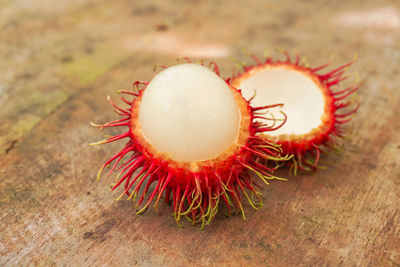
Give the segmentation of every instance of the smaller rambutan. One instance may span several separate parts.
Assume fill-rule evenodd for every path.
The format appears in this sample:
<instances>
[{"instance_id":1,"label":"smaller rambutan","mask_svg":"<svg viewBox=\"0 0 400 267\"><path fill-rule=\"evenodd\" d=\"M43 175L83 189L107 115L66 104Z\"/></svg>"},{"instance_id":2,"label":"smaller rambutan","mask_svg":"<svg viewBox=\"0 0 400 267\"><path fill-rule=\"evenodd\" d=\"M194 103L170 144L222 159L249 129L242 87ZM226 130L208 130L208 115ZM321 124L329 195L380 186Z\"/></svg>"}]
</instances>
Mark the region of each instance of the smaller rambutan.
<instances>
[{"instance_id":1,"label":"smaller rambutan","mask_svg":"<svg viewBox=\"0 0 400 267\"><path fill-rule=\"evenodd\" d=\"M295 175L298 169L303 170L315 170L318 166L321 152L326 152L331 148L338 148L338 140L344 136L343 124L348 122L359 107L358 103L354 104L352 97L362 84L357 82L353 85L342 89L342 83L346 78L345 72L348 67L353 64L354 60L326 72L321 72L331 64L329 63L313 68L301 63L298 54L293 62L288 53L284 52L286 60L275 60L268 56L263 62L255 56L250 55L255 61L255 65L244 65L243 70L236 74L229 81L231 85L242 90L243 96L247 99L252 98L252 105L261 106L273 103L284 103L283 111L288 115L287 122L277 131L260 133L259 136L265 140L277 143L282 147L284 153L294 155L293 159L284 163L291 167ZM265 122L263 118L259 118L259 122ZM256 96L253 95L256 90Z\"/></svg>"},{"instance_id":2,"label":"smaller rambutan","mask_svg":"<svg viewBox=\"0 0 400 267\"><path fill-rule=\"evenodd\" d=\"M269 179L281 179L271 175L278 161L287 160L289 157L281 157L281 148L259 138L256 133L278 130L284 123L274 121L268 125L255 121L257 114L278 105L265 106L260 108L252 108L247 100L242 97L240 92L220 78L218 68L215 63L210 63L213 71L201 65L192 64L188 59L189 63L169 67L160 72L149 82L135 81L133 91L119 91L124 94L133 97L132 101L122 97L128 108L120 108L109 99L115 111L124 118L101 125L91 124L100 128L111 127L126 127L127 131L93 144L103 144L126 138L129 140L124 147L101 167L98 177L106 166L111 166L110 174L115 170L119 170L113 190L122 185L123 191L120 198L125 195L136 202L137 214L143 213L154 200L156 208L164 192L166 202L172 203L175 220L179 222L181 217L185 217L194 224L200 222L204 226L217 214L219 202L224 202L229 213L234 206L243 212L242 198L246 197L252 206L256 208L262 205L261 193L256 190L259 186L249 172L253 172L267 184ZM259 164L260 157L272 165Z\"/></svg>"}]
</instances>

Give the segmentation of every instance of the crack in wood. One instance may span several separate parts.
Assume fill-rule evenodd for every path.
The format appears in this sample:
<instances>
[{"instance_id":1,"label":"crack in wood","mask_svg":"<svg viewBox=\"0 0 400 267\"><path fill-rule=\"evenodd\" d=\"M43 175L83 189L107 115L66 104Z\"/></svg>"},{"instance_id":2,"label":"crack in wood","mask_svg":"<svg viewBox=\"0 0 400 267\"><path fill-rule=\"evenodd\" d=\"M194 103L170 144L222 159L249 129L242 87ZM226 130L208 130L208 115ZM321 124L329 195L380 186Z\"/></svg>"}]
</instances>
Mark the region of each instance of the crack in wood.
<instances>
[{"instance_id":1,"label":"crack in wood","mask_svg":"<svg viewBox=\"0 0 400 267\"><path fill-rule=\"evenodd\" d=\"M14 139L16 140L12 140L9 145L5 150L5 154L8 154L15 146L18 141L18 139Z\"/></svg>"}]
</instances>

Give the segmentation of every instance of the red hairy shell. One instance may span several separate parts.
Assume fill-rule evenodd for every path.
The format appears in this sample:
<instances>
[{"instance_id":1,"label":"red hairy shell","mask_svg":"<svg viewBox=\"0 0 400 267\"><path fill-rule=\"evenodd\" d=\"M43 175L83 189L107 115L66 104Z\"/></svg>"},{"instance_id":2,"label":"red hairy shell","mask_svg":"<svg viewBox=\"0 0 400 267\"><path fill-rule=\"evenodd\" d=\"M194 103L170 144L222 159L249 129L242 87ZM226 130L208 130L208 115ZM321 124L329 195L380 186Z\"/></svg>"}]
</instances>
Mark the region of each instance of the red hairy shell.
<instances>
[{"instance_id":1,"label":"red hairy shell","mask_svg":"<svg viewBox=\"0 0 400 267\"><path fill-rule=\"evenodd\" d=\"M257 108L252 108L247 100L242 97L240 91L229 85L241 114L241 120L239 134L236 142L225 151L217 157L209 160L186 162L174 160L166 154L158 152L143 136L138 117L138 113L142 96L148 82L136 81L134 85L134 91L119 91L133 99L120 98L127 104L127 108L118 107L109 99L115 110L123 118L101 125L91 124L100 128L111 127L123 127L127 129L122 133L93 144L103 144L123 139L128 140L125 146L117 153L104 163L99 172L98 178L105 167L111 167L109 173L119 170L113 190L122 187L121 199L125 194L128 199L135 200L138 214L144 212L154 202L155 208L164 194L166 202L172 204L175 219L178 223L183 216L194 224L199 222L203 226L211 221L218 211L219 202L224 203L230 215L232 207L236 207L242 211L244 218L242 199L246 197L254 209L262 205L261 194L256 190L261 186L254 181L255 177L268 184L268 179L281 179L272 175L278 161L289 159L280 155L282 151L278 146L260 139L256 134L261 132L272 131L284 124L262 125L254 120L254 116L264 110L277 106L273 105ZM214 63L210 63L215 73L219 75L218 67ZM259 164L260 158L269 164ZM250 175L251 171L257 175Z\"/></svg>"},{"instance_id":2,"label":"red hairy shell","mask_svg":"<svg viewBox=\"0 0 400 267\"><path fill-rule=\"evenodd\" d=\"M354 60L340 66L332 70L323 72L330 64L329 63L313 68L301 63L298 54L294 60L291 60L289 54L285 52L286 60L274 60L269 56L263 61L252 55L251 56L257 63L253 65L245 65L242 70L227 81L233 86L239 88L241 83L249 77L259 72L267 69L282 68L288 70L296 71L306 76L313 81L322 93L325 100L324 114L322 118L323 123L319 126L306 134L272 136L267 133L260 133L261 138L279 144L285 153L294 155L292 160L284 163L290 166L296 175L297 169L304 170L315 170L318 166L321 152L326 152L324 148L330 149L339 147L338 140L344 137L345 131L341 125L349 122L359 107L352 97L362 84L357 82L351 86L343 88L342 83L347 77L345 73L347 68L354 63Z\"/></svg>"}]
</instances>

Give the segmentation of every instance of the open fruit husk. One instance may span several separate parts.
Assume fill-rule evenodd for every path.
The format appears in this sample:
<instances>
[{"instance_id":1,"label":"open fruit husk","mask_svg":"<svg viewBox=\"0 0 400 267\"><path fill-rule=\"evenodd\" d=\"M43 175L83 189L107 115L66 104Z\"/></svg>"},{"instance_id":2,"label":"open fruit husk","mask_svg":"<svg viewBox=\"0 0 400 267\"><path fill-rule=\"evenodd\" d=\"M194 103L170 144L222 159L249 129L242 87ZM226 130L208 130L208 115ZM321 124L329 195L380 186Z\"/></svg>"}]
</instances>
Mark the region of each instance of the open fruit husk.
<instances>
[{"instance_id":1,"label":"open fruit husk","mask_svg":"<svg viewBox=\"0 0 400 267\"><path fill-rule=\"evenodd\" d=\"M298 170L314 170L318 168L321 152L327 152L331 149L340 147L338 141L344 137L346 132L342 125L349 122L360 106L355 100L354 95L361 85L358 80L352 85L344 87L342 82L347 79L346 71L349 66L353 64L354 60L330 70L325 70L330 66L330 62L317 67L311 67L301 62L298 55L292 61L289 54L285 52L286 60L275 60L269 57L262 61L255 56L249 55L255 60L255 64L246 65L228 81L232 86L241 90L245 99L252 99L251 103L255 106L264 106L273 103L284 103L283 112L288 116L285 124L275 131L259 133L258 136L264 140L279 144L285 154L294 154L293 160L284 163L292 168L294 175ZM264 118L256 118L260 123L266 122Z\"/></svg>"},{"instance_id":2,"label":"open fruit husk","mask_svg":"<svg viewBox=\"0 0 400 267\"><path fill-rule=\"evenodd\" d=\"M123 109L107 98L116 111L122 118L102 125L91 124L100 128L113 127L120 127L124 129L122 133L93 144L104 144L123 139L127 140L126 145L100 168L98 178L106 167L110 167L109 175L115 171L119 171L112 189L123 187L120 199L124 196L135 201L138 214L143 213L153 203L156 208L163 194L166 202L172 204L174 217L178 225L181 218L186 218L194 224L199 222L203 226L211 221L217 213L220 202L224 204L229 215L233 206L241 211L244 217L242 199L246 198L253 207L258 209L262 204L262 197L258 189L261 185L260 181L267 184L270 179L281 179L272 175L278 163L291 158L283 155L280 147L262 139L258 133L275 131L284 125L284 121L269 121L263 124L255 119L267 110L279 105L275 104L257 108L251 107L248 100L244 99L239 91L220 78L219 69L215 63L210 63L209 67L191 63L188 59L188 63L165 68L149 82L136 81L132 91L120 91L122 100L127 106ZM264 164L259 163L262 158Z\"/></svg>"}]
</instances>

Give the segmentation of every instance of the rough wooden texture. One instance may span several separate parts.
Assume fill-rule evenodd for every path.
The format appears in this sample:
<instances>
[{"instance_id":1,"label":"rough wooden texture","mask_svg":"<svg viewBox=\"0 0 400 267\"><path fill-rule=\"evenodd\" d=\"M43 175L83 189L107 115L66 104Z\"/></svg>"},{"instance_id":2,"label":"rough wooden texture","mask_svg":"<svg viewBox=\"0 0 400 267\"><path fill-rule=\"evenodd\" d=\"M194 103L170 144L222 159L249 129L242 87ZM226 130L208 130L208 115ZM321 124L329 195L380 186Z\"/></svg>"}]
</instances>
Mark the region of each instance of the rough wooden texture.
<instances>
[{"instance_id":1,"label":"rough wooden texture","mask_svg":"<svg viewBox=\"0 0 400 267\"><path fill-rule=\"evenodd\" d=\"M90 265L193 266L286 266L291 265L400 266L400 119L400 4L397 0L347 1L158 1L152 4L147 1L104 1L2 0L0 4L0 253L0 266L35 265L85 266ZM256 212L246 205L246 222L239 216L219 217L202 231L188 224L182 229L177 227L166 204L161 205L159 213L151 210L142 216L136 216L131 201L114 201L120 192L110 192L111 178L94 179L98 168L122 143L89 148L88 143L101 139L101 132L89 126L89 121L105 122L115 117L105 98L108 93L116 100L116 89L128 89L135 79L151 79L154 63L173 64L177 56L213 58L227 75L231 72L232 57L243 59L242 47L261 55L265 48L297 49L313 65L324 63L335 53L334 64L349 61L357 51L359 58L353 69L366 81L359 94L362 105L353 123L354 133L351 139L345 141L343 154L325 156L330 168L312 174L292 177L286 182L275 182L263 190L266 205Z\"/></svg>"}]
</instances>

